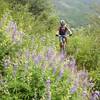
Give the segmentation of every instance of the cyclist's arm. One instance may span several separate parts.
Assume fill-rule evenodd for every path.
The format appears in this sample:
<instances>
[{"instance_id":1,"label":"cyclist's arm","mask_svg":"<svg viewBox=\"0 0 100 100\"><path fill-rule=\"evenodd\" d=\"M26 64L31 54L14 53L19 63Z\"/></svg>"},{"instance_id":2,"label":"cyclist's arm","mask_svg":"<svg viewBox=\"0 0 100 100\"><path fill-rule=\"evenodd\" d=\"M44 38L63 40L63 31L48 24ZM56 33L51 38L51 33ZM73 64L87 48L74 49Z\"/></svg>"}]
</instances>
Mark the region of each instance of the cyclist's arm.
<instances>
[{"instance_id":1,"label":"cyclist's arm","mask_svg":"<svg viewBox=\"0 0 100 100\"><path fill-rule=\"evenodd\" d=\"M72 35L72 31L69 29L68 29L70 37Z\"/></svg>"},{"instance_id":2,"label":"cyclist's arm","mask_svg":"<svg viewBox=\"0 0 100 100\"><path fill-rule=\"evenodd\" d=\"M72 35L72 32L68 26L67 27L68 30L67 31L70 36Z\"/></svg>"}]
</instances>

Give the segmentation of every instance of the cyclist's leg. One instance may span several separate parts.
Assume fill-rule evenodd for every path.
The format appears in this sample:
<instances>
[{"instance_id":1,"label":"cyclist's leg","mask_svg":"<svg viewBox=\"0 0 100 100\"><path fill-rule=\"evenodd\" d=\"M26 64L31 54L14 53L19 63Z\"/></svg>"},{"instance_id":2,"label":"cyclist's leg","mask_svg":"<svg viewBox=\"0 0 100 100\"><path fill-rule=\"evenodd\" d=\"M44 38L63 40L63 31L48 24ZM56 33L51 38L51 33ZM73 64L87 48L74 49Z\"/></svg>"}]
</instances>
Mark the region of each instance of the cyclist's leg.
<instances>
[{"instance_id":1,"label":"cyclist's leg","mask_svg":"<svg viewBox=\"0 0 100 100\"><path fill-rule=\"evenodd\" d=\"M63 36L59 37L60 47L60 51L62 51L63 47L63 37L61 37Z\"/></svg>"},{"instance_id":2,"label":"cyclist's leg","mask_svg":"<svg viewBox=\"0 0 100 100\"><path fill-rule=\"evenodd\" d=\"M65 56L65 58L67 54L66 53L66 47L67 41L67 37L64 36L63 39L63 53Z\"/></svg>"}]
</instances>

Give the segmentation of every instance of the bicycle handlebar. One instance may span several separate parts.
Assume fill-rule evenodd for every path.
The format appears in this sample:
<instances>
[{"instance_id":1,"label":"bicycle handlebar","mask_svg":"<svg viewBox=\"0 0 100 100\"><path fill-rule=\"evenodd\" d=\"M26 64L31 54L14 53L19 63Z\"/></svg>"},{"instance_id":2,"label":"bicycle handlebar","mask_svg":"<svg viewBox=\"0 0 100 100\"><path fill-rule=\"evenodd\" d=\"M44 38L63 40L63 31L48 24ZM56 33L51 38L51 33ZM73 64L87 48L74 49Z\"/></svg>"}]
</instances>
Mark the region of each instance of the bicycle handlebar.
<instances>
[{"instance_id":1,"label":"bicycle handlebar","mask_svg":"<svg viewBox=\"0 0 100 100\"><path fill-rule=\"evenodd\" d=\"M70 35L71 34L67 35L62 35L56 34L57 37L61 37L61 36L65 37L68 36L72 36L72 34Z\"/></svg>"}]
</instances>

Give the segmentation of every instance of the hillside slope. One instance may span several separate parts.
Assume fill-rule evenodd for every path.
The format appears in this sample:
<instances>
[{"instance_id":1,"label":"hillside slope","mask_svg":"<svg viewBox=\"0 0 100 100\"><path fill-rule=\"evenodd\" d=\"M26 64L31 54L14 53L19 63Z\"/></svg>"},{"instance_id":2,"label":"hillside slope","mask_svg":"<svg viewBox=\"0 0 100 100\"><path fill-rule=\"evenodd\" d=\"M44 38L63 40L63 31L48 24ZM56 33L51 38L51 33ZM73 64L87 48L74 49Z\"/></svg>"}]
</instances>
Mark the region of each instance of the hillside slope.
<instances>
[{"instance_id":1,"label":"hillside slope","mask_svg":"<svg viewBox=\"0 0 100 100\"><path fill-rule=\"evenodd\" d=\"M94 0L96 1L92 0L58 0L60 1L56 0L53 0L54 5L56 10L58 14L61 18L62 20L62 18L65 19L74 26L87 24L88 22L88 16L93 14L94 13L96 12L94 11L92 5L93 7L95 3L100 4L100 0Z\"/></svg>"}]
</instances>

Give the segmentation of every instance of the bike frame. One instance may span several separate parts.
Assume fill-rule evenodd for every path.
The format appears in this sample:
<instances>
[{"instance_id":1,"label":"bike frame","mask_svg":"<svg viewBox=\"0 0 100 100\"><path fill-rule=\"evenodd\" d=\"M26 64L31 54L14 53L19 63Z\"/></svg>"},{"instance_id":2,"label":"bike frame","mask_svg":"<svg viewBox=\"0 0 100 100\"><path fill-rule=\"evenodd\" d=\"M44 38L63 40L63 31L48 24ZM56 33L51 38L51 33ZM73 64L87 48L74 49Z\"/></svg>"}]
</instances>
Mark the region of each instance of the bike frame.
<instances>
[{"instance_id":1,"label":"bike frame","mask_svg":"<svg viewBox=\"0 0 100 100\"><path fill-rule=\"evenodd\" d=\"M66 35L56 35L59 37L60 43L60 49L61 53L65 54L65 45L66 47L65 39Z\"/></svg>"}]
</instances>

